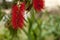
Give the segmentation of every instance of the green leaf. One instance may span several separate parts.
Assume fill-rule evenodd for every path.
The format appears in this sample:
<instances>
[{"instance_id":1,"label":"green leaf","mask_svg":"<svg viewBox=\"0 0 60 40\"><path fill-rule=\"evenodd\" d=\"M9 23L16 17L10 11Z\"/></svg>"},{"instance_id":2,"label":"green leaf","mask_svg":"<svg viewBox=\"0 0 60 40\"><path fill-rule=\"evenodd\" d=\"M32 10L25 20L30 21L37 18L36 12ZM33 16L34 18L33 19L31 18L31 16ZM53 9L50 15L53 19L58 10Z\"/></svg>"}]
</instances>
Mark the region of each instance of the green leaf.
<instances>
[{"instance_id":1,"label":"green leaf","mask_svg":"<svg viewBox=\"0 0 60 40\"><path fill-rule=\"evenodd\" d=\"M0 22L1 20L5 14L1 11L1 8L0 11Z\"/></svg>"}]
</instances>

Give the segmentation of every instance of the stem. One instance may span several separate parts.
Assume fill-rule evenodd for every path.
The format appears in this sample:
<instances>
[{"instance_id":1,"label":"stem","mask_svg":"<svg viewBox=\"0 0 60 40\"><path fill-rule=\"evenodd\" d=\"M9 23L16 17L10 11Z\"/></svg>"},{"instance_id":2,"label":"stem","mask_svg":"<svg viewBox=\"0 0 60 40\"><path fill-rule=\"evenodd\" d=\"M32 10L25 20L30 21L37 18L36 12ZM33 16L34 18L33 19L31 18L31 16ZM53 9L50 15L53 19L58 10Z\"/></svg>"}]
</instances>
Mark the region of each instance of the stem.
<instances>
[{"instance_id":1,"label":"stem","mask_svg":"<svg viewBox=\"0 0 60 40\"><path fill-rule=\"evenodd\" d=\"M23 29L24 33L28 36L28 34L25 29Z\"/></svg>"},{"instance_id":2,"label":"stem","mask_svg":"<svg viewBox=\"0 0 60 40\"><path fill-rule=\"evenodd\" d=\"M30 32L28 32L28 34L24 28L23 30L27 36L28 38L28 40L31 40Z\"/></svg>"},{"instance_id":3,"label":"stem","mask_svg":"<svg viewBox=\"0 0 60 40\"><path fill-rule=\"evenodd\" d=\"M41 26L42 25L38 24L38 27L40 31L39 36L39 40L42 40L41 33L42 35L42 31Z\"/></svg>"},{"instance_id":4,"label":"stem","mask_svg":"<svg viewBox=\"0 0 60 40\"><path fill-rule=\"evenodd\" d=\"M42 35L42 31L40 26L39 31L40 29L39 40L42 40L41 33Z\"/></svg>"},{"instance_id":5,"label":"stem","mask_svg":"<svg viewBox=\"0 0 60 40\"><path fill-rule=\"evenodd\" d=\"M28 40L32 40L30 35L31 35L29 31L28 36Z\"/></svg>"}]
</instances>

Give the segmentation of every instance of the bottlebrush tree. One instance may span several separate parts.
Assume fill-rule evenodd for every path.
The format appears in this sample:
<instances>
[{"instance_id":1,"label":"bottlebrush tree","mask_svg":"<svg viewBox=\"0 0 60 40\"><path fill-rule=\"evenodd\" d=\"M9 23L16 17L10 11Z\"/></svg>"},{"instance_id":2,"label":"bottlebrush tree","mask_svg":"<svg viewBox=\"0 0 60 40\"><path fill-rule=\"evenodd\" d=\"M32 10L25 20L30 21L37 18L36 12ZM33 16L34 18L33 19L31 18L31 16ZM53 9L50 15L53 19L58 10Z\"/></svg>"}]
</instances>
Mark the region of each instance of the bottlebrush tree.
<instances>
[{"instance_id":1,"label":"bottlebrush tree","mask_svg":"<svg viewBox=\"0 0 60 40\"><path fill-rule=\"evenodd\" d=\"M59 40L59 37L60 37L59 35L60 35L60 31L59 31L60 29L59 28L60 26L59 25L60 25L60 21L59 20L60 20L60 16L57 16L57 15L53 15L49 13L48 11L46 11L45 12L43 11L45 7L45 0L13 0L13 2L10 3L9 5L8 2L7 2L4 0L3 3L0 5L0 21L2 21L3 20L5 23L4 23L4 27L6 28L4 29L5 31L4 31L4 34L3 34L4 36L0 37L1 40L5 40L6 39L6 40L50 40L48 39L49 36L51 38L51 34L53 38L53 40L57 40L58 39ZM4 10L4 9L11 9L11 11L10 14L7 14L2 11L2 8ZM25 36L26 34L26 38L24 39ZM21 38L21 34L23 37ZM27 15L25 16L25 14ZM57 28L57 26L59 27ZM22 32L24 32L22 33ZM43 9L43 10L42 9ZM26 18L25 17L26 17ZM46 38L47 37L47 38Z\"/></svg>"}]
</instances>

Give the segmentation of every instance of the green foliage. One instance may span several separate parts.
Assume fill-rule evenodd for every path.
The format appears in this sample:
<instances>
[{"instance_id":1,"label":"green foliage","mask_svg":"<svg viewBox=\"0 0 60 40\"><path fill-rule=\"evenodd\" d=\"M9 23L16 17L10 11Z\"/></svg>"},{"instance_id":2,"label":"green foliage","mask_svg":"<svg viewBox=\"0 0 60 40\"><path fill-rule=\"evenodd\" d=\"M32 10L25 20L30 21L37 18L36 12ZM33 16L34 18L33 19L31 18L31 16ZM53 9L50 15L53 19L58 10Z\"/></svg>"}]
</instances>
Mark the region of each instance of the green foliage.
<instances>
[{"instance_id":1,"label":"green foliage","mask_svg":"<svg viewBox=\"0 0 60 40\"><path fill-rule=\"evenodd\" d=\"M1 20L5 14L5 13L1 11L1 7L0 10L0 22Z\"/></svg>"}]
</instances>

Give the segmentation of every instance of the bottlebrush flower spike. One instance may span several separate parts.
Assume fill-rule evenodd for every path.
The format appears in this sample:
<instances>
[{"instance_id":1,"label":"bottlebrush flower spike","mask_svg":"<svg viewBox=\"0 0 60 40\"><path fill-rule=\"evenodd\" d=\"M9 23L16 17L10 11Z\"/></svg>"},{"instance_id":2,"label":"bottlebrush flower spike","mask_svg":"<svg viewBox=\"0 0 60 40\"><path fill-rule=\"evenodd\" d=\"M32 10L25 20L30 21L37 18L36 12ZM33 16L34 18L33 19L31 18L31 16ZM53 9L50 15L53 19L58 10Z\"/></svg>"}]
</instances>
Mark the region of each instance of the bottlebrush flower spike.
<instances>
[{"instance_id":1,"label":"bottlebrush flower spike","mask_svg":"<svg viewBox=\"0 0 60 40\"><path fill-rule=\"evenodd\" d=\"M38 12L40 12L42 8L43 10L44 6L44 0L33 0L33 5L34 9Z\"/></svg>"},{"instance_id":2,"label":"bottlebrush flower spike","mask_svg":"<svg viewBox=\"0 0 60 40\"><path fill-rule=\"evenodd\" d=\"M18 29L19 27L22 28L24 24L24 17L25 7L25 3L21 3L19 8L17 4L13 5L12 10L12 24L14 29Z\"/></svg>"}]
</instances>

